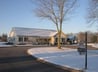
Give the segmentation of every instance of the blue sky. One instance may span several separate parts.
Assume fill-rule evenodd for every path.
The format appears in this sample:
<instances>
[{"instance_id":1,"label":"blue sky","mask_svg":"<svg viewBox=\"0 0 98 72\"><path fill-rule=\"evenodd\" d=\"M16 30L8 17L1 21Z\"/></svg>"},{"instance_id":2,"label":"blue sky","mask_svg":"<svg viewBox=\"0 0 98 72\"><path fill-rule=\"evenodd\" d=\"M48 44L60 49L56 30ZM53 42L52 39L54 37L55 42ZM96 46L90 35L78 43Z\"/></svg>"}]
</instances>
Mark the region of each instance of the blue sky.
<instances>
[{"instance_id":1,"label":"blue sky","mask_svg":"<svg viewBox=\"0 0 98 72\"><path fill-rule=\"evenodd\" d=\"M55 24L54 25L51 21L45 20L43 20L37 17L36 16L34 13L33 8L34 10L35 6L31 0L0 0L0 36L3 33L7 33L7 35L10 31L12 27L21 27L36 28L51 29L56 29ZM63 32L66 33L77 33L77 32L90 30L91 31L96 31L96 27L94 26L89 28L87 27L88 25L86 22L86 12L88 4L87 5L87 0L79 0L79 3L75 13L71 18L70 16L70 19L64 22L63 27Z\"/></svg>"}]
</instances>

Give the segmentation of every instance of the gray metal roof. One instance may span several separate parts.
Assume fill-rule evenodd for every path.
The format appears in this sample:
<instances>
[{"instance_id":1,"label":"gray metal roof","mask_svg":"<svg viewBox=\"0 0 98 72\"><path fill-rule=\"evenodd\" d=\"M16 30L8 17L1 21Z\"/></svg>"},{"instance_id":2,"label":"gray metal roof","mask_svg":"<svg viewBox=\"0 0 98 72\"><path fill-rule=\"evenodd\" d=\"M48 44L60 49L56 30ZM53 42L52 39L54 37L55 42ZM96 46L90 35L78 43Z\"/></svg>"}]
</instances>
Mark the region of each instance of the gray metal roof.
<instances>
[{"instance_id":1,"label":"gray metal roof","mask_svg":"<svg viewBox=\"0 0 98 72\"><path fill-rule=\"evenodd\" d=\"M27 28L17 27L13 27L12 30L17 36L34 36L45 37L49 37L53 36L57 34L57 31L55 30L42 29L32 28Z\"/></svg>"}]
</instances>

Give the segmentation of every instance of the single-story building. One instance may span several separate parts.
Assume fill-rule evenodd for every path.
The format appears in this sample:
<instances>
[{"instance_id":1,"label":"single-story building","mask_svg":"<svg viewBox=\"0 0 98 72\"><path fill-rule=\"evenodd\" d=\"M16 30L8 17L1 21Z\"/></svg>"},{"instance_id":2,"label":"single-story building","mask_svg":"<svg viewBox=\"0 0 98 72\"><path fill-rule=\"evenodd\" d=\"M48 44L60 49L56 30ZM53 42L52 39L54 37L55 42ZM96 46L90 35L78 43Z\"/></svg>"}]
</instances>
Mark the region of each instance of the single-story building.
<instances>
[{"instance_id":1,"label":"single-story building","mask_svg":"<svg viewBox=\"0 0 98 72\"><path fill-rule=\"evenodd\" d=\"M13 27L9 34L8 42L10 42L16 44L49 44L53 45L57 44L58 36L58 34L56 30L43 29L31 28L16 27ZM62 32L61 37L61 44L65 44L66 39L66 35Z\"/></svg>"},{"instance_id":2,"label":"single-story building","mask_svg":"<svg viewBox=\"0 0 98 72\"><path fill-rule=\"evenodd\" d=\"M67 43L70 44L76 44L78 41L76 36L74 35L68 35L67 38Z\"/></svg>"}]
</instances>

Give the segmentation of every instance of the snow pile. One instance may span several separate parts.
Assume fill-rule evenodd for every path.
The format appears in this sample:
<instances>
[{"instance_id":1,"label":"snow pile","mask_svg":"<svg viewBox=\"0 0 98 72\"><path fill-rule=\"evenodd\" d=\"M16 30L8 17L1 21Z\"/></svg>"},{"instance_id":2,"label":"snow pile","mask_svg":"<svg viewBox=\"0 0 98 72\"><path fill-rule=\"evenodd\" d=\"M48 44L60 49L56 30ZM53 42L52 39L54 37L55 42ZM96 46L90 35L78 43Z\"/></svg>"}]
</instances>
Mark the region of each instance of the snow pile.
<instances>
[{"instance_id":1,"label":"snow pile","mask_svg":"<svg viewBox=\"0 0 98 72\"><path fill-rule=\"evenodd\" d=\"M77 69L84 69L85 63L85 55L79 55L79 54L76 49L67 49L69 48L58 49L54 47L48 47L46 48L33 48L28 50L28 52L29 54L34 56L45 61L58 65L59 65L72 68ZM94 51L88 50L88 70L87 68L86 72L98 72L98 50L92 50Z\"/></svg>"}]
</instances>

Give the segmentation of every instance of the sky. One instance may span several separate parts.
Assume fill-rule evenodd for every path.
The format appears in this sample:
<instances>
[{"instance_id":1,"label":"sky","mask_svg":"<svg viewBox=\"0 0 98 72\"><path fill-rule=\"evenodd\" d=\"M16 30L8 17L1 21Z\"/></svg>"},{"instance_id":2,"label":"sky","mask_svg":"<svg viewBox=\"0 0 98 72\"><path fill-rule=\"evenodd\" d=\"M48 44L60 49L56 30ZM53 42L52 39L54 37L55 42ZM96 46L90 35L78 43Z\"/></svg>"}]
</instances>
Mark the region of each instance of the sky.
<instances>
[{"instance_id":1,"label":"sky","mask_svg":"<svg viewBox=\"0 0 98 72\"><path fill-rule=\"evenodd\" d=\"M2 33L9 34L10 30L11 32L12 27L21 27L34 28L49 29L54 29L54 30L56 29L55 24L54 24L50 21L46 19L42 19L37 17L34 12L35 6L35 5L32 0L0 0L0 35L4 34ZM74 12L73 16L71 16L69 20L65 21L63 24L63 32L66 33L77 33L83 31L83 32L85 31L89 31L87 30L94 31L95 33L96 29L96 26L88 27L87 21L86 20L87 8L88 4L88 0L78 0L79 2L76 9L75 14Z\"/></svg>"}]
</instances>

